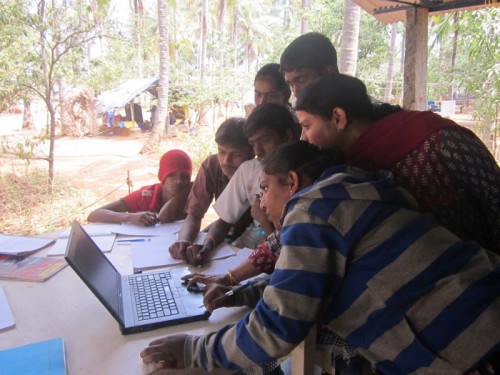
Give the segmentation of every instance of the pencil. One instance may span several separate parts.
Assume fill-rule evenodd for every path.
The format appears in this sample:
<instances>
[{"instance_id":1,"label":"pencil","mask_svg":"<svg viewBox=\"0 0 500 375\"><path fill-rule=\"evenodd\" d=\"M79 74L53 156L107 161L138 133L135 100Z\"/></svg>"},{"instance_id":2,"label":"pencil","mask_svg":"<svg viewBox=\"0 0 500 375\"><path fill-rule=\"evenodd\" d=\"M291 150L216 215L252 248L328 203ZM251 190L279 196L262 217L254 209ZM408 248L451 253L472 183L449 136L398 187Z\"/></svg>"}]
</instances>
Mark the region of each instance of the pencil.
<instances>
[{"instance_id":1,"label":"pencil","mask_svg":"<svg viewBox=\"0 0 500 375\"><path fill-rule=\"evenodd\" d=\"M145 242L150 241L150 238L146 238L148 239L127 239L119 240L115 241L118 243L126 244L134 242Z\"/></svg>"},{"instance_id":2,"label":"pencil","mask_svg":"<svg viewBox=\"0 0 500 375\"><path fill-rule=\"evenodd\" d=\"M221 296L216 298L211 302L214 307L215 307L216 302L220 301L232 296L242 290L251 285L251 283L246 283L232 289ZM204 304L198 307L200 307L200 308L204 306Z\"/></svg>"}]
</instances>

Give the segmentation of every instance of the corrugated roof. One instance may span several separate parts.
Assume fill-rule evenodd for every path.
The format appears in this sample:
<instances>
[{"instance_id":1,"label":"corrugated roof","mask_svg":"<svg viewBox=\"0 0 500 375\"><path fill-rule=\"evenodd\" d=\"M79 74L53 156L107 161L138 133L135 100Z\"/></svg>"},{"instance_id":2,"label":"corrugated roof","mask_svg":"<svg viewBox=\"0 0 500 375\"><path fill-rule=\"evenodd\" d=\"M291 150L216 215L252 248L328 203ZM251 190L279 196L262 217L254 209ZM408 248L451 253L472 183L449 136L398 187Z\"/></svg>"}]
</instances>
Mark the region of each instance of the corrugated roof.
<instances>
[{"instance_id":1,"label":"corrugated roof","mask_svg":"<svg viewBox=\"0 0 500 375\"><path fill-rule=\"evenodd\" d=\"M500 0L352 0L365 11L372 15L384 24L389 24L397 22L405 22L406 18L406 11L413 7L423 7L428 8L430 16L460 10L473 10L488 7L500 6Z\"/></svg>"}]
</instances>

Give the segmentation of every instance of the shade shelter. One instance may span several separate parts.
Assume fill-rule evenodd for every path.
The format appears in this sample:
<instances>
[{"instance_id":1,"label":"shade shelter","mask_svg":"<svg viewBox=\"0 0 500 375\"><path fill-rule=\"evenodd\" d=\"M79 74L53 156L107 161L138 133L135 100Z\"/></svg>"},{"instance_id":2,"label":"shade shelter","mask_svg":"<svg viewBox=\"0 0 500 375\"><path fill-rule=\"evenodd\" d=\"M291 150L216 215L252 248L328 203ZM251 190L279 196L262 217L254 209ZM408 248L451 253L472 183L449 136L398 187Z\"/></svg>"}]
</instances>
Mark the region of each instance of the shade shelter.
<instances>
[{"instance_id":1,"label":"shade shelter","mask_svg":"<svg viewBox=\"0 0 500 375\"><path fill-rule=\"evenodd\" d=\"M98 107L99 113L106 116L106 125L121 128L126 128L141 127L143 122L142 108L139 103L134 102L135 98L145 91L150 91L151 95L156 98L156 94L153 89L157 86L159 80L157 76L153 78L137 78L129 80L114 89L101 93L97 98ZM118 116L118 113L123 113L123 116Z\"/></svg>"}]
</instances>

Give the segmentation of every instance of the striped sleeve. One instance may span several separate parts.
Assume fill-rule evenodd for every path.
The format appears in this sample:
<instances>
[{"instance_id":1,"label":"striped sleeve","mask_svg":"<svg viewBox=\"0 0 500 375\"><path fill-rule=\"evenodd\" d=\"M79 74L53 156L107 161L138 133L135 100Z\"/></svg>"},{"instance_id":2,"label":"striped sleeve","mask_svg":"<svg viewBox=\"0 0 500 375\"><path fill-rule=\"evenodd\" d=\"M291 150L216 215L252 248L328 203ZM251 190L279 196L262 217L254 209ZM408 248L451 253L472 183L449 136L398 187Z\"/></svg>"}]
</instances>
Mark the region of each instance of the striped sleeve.
<instances>
[{"instance_id":1,"label":"striped sleeve","mask_svg":"<svg viewBox=\"0 0 500 375\"><path fill-rule=\"evenodd\" d=\"M201 367L207 371L220 367L230 370L254 366L286 355L306 337L312 325L315 324L330 301L331 289L336 279L330 276L336 262L331 258L335 252L329 251L341 238L328 223L312 217L305 211L295 210L287 216L287 221L297 223L289 226L284 225L282 235L286 242L282 247L282 251L269 285L264 291L263 298L257 305L255 309L238 322L208 336L190 338L185 349L186 367ZM302 245L316 238L319 229L322 234L322 243L314 241L317 247ZM303 226L310 226L305 232Z\"/></svg>"}]
</instances>

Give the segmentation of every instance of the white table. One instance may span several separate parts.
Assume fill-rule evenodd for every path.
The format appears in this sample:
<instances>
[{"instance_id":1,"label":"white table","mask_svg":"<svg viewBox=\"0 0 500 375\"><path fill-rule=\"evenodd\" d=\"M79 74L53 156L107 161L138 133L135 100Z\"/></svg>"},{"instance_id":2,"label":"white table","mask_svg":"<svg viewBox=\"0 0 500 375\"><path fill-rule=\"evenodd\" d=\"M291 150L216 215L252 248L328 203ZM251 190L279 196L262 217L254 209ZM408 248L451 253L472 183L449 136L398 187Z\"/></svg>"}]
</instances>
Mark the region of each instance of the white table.
<instances>
[{"instance_id":1,"label":"white table","mask_svg":"<svg viewBox=\"0 0 500 375\"><path fill-rule=\"evenodd\" d=\"M1 279L0 283L3 287L16 322L16 327L0 332L0 350L58 337L63 337L65 345L67 369L69 375L112 374L147 374L153 371L151 367L143 365L139 353L153 340L164 336L179 333L196 334L204 334L214 331L227 324L236 321L247 312L248 308L224 308L216 310L208 320L178 325L125 336L121 334L117 323L104 307L69 266L44 282L35 282ZM114 246L113 252L106 254L122 274L132 274L130 246ZM198 374L204 372L198 369L167 371L176 374ZM44 256L48 250L43 250L34 256ZM216 374L227 374L228 372L220 370ZM167 373L166 370L154 373Z\"/></svg>"}]
</instances>

